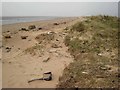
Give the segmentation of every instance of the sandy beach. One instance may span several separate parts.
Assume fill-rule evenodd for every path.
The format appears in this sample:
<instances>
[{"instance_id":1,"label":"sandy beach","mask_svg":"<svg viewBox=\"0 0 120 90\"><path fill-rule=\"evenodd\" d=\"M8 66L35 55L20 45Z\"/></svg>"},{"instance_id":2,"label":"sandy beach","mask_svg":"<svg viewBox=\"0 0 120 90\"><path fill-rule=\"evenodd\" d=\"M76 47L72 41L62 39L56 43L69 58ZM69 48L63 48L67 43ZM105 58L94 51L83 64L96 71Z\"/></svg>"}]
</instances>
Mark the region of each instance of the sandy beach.
<instances>
[{"instance_id":1,"label":"sandy beach","mask_svg":"<svg viewBox=\"0 0 120 90\"><path fill-rule=\"evenodd\" d=\"M0 49L0 50L4 50L2 52L2 63L3 67L2 72L3 78L2 76L3 82L2 81L3 88L55 88L58 83L59 79L60 75L61 76L64 69L67 66L73 61L73 58L67 50L68 49L64 44L64 37L68 34L62 31L67 27L70 26L75 23L79 20L82 20L82 17L76 17L74 18L63 18L59 19L42 21L32 22L23 23L4 25L2 27L2 34L3 44ZM42 77L43 73L48 71L51 71L53 75L53 79L50 81L46 81L40 80L29 83L28 82L29 80ZM39 39L43 39L42 38L40 35L48 34L52 32L53 35L54 33L54 40L49 41L45 41L41 43L40 44ZM25 31L23 30L19 30L22 28L27 28L31 25L35 25L37 29L33 30ZM33 49L35 49L41 45L42 45L41 52ZM10 35L10 38L3 38L7 35ZM25 40L21 38L21 36L26 36ZM41 37L37 40L36 37L40 37L39 36ZM56 22L57 24L57 25L55 24ZM0 61L1 63L1 59Z\"/></svg>"}]
</instances>

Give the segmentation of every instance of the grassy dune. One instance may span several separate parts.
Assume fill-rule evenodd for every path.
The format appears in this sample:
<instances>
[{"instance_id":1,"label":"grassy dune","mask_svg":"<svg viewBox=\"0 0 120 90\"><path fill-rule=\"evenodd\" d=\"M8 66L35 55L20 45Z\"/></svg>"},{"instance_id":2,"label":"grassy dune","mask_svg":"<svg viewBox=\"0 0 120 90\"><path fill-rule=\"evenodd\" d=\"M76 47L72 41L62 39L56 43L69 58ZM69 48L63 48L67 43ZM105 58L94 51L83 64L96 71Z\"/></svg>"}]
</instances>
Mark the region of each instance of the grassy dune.
<instances>
[{"instance_id":1,"label":"grassy dune","mask_svg":"<svg viewBox=\"0 0 120 90\"><path fill-rule=\"evenodd\" d=\"M67 67L65 69L63 73L62 77L59 78L59 82L58 87L67 88L72 88L76 87L83 88L99 88L97 87L106 88L113 88L118 87L118 79L119 75L118 70L118 19L117 17L107 16L92 16L90 17L86 17L82 22L78 22L72 26L70 27L66 27L69 29L65 29L65 31L67 34L64 41L65 44L68 48L68 50L73 57L74 57L74 61Z\"/></svg>"}]
</instances>

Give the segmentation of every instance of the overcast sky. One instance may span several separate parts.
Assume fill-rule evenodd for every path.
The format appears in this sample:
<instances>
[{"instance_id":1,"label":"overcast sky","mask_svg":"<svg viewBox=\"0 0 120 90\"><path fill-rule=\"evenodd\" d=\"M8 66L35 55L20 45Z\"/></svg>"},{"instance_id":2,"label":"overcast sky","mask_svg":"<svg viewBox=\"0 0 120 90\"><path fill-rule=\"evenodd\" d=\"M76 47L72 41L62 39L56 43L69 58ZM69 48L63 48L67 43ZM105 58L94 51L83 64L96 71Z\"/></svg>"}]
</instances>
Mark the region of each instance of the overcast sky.
<instances>
[{"instance_id":1,"label":"overcast sky","mask_svg":"<svg viewBox=\"0 0 120 90\"><path fill-rule=\"evenodd\" d=\"M101 14L116 16L118 15L118 3L116 2L73 2L75 3L71 2L65 2L67 3L63 2L3 2L2 5L2 15L5 16L77 16L94 15L99 15Z\"/></svg>"}]
</instances>

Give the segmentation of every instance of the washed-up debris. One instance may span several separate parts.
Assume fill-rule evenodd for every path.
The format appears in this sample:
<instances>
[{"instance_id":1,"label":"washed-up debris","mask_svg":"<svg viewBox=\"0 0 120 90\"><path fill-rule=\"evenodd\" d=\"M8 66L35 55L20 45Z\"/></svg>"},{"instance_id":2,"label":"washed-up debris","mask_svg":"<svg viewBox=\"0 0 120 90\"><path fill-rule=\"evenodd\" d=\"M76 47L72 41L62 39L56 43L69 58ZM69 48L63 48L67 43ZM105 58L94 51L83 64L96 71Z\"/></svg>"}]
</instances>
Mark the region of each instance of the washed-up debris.
<instances>
[{"instance_id":1,"label":"washed-up debris","mask_svg":"<svg viewBox=\"0 0 120 90\"><path fill-rule=\"evenodd\" d=\"M50 72L45 72L47 73L43 73L43 77L41 78L29 80L28 83L38 80L40 80L51 81L52 79L52 73Z\"/></svg>"},{"instance_id":2,"label":"washed-up debris","mask_svg":"<svg viewBox=\"0 0 120 90\"><path fill-rule=\"evenodd\" d=\"M28 83L39 80L43 80L43 78L38 78L40 79L33 79L28 81Z\"/></svg>"}]
</instances>

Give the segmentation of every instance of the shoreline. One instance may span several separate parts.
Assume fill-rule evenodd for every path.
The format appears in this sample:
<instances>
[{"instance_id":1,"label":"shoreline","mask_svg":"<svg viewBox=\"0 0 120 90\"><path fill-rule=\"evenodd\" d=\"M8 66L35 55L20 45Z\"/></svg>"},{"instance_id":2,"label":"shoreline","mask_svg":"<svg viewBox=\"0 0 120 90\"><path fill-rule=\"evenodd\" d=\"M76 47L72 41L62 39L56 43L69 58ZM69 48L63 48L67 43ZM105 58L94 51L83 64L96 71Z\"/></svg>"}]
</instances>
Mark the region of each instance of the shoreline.
<instances>
[{"instance_id":1,"label":"shoreline","mask_svg":"<svg viewBox=\"0 0 120 90\"><path fill-rule=\"evenodd\" d=\"M51 17L41 18L41 20L35 20L34 19L30 21L24 21L25 20L19 22L19 21L15 21L11 23L4 23L4 24L2 22L4 22L4 20L1 20L1 24L3 27L5 25L21 24L21 23L33 23L33 22L53 21L54 20L66 19L66 18L77 18L77 17L52 17L50 18ZM26 18L35 18L36 19L36 17L18 17L18 19L22 20L20 18L25 18L26 19ZM10 19L9 22L10 22ZM39 17L39 16L38 16ZM40 19L40 18L39 18ZM47 19L48 18L48 19ZM12 20L11 20L12 21Z\"/></svg>"}]
</instances>

